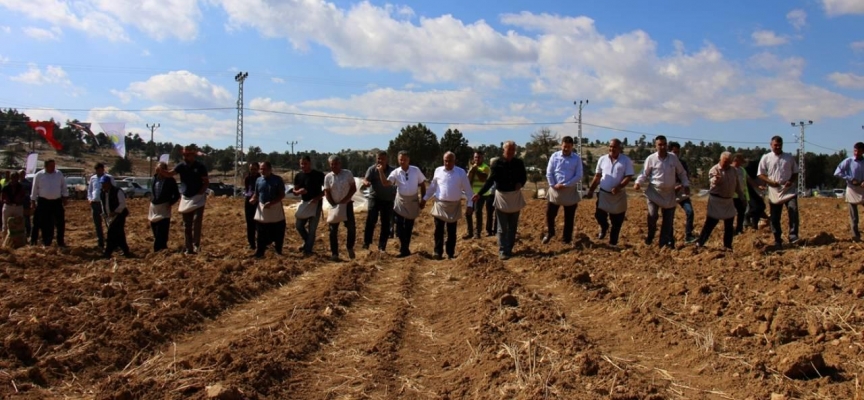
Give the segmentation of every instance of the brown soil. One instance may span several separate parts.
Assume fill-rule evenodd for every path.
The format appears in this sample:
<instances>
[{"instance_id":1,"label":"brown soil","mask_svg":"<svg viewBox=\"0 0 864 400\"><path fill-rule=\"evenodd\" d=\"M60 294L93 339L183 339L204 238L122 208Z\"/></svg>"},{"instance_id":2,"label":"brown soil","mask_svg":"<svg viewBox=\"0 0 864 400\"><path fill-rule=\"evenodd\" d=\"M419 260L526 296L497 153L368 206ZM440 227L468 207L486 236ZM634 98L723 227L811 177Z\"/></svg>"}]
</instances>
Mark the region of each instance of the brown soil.
<instances>
[{"instance_id":1,"label":"brown soil","mask_svg":"<svg viewBox=\"0 0 864 400\"><path fill-rule=\"evenodd\" d=\"M674 250L644 246L645 200L632 197L620 251L597 242L593 201L580 202L574 245L565 245L557 238L543 247L545 204L534 199L522 214L516 258L500 262L494 237L458 241L456 260L432 261L432 218L425 216L417 223L413 257L396 259L398 244L391 240L387 255L358 249L357 260L338 263L326 261L326 229L319 228L318 256L306 260L290 254L301 243L290 227L283 257L270 253L262 260L253 260L246 248L241 202L233 199L211 199L206 214L201 255L180 255L182 228L178 217L172 221L171 251L153 255L145 201L130 200L129 242L139 259L98 260L87 204L73 201L67 208L67 249L29 247L0 254L0 398L79 398L124 399L148 398L355 399L363 398L450 399L474 398L647 399L686 398L708 399L827 398L857 398L864 367L862 352L864 277L863 245L849 241L845 205L834 199L801 199L802 243L777 252L768 249L772 234L764 227L735 238L735 252L721 251L721 227L703 251L682 243ZM704 216L705 202L695 200L697 231ZM676 232L683 235L683 213L677 213ZM357 216L361 234L365 214Z\"/></svg>"}]
</instances>

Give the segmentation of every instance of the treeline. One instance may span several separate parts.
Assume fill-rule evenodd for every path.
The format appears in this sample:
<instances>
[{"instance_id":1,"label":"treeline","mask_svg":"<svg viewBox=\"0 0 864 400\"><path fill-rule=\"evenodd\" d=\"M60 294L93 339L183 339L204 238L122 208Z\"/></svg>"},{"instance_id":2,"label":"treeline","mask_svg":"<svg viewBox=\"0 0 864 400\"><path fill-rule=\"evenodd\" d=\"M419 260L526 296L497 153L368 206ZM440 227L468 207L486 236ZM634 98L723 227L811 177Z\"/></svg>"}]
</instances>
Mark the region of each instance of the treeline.
<instances>
[{"instance_id":1,"label":"treeline","mask_svg":"<svg viewBox=\"0 0 864 400\"><path fill-rule=\"evenodd\" d=\"M442 165L442 155L449 150L456 154L456 165L468 168L475 150L484 153L487 161L500 156L503 142L471 146L459 129L448 129L439 137L424 124L404 126L385 149L374 148L361 150L344 149L335 153L310 151L288 152L266 152L257 146L250 146L243 155L243 162L239 167L242 171L247 163L268 160L279 170L296 169L300 157L308 154L313 161L313 168L324 171L329 170L328 157L334 153L342 158L343 168L350 170L356 176L361 175L374 163L378 152L387 151L392 165L396 163L397 152L407 150L413 163L430 176L436 167ZM48 145L25 123L30 120L28 116L13 109L0 110L0 145L5 149L0 163L5 167L19 167L28 150L8 145L15 142L24 143L31 149ZM708 185L707 171L716 163L722 152L742 153L748 160L757 160L769 150L761 147L747 148L724 146L718 142L697 142L685 141L682 145L682 159L688 163L694 185L704 187ZM532 133L529 141L523 145L517 143L517 154L524 159L529 172L529 180L536 184L543 181L549 155L559 149L561 136L545 127ZM131 158L145 159L168 153L173 163L182 160L182 145L169 142L147 142L137 133L129 132L126 137L127 159L116 157L111 167L112 173L123 174L132 172ZM86 153L93 153L114 148L106 135L98 131L98 123L92 127L97 140L66 125L55 123L54 137L64 146L58 153L78 157ZM805 181L808 188L842 187L845 183L833 177L834 168L848 155L845 150L831 155L807 153L805 157ZM235 164L235 150L233 146L218 150L208 145L196 146L202 155L198 159L212 171L233 175ZM653 141L643 135L631 142L626 136L621 138L625 153L637 163L641 163L654 149ZM583 139L585 182L589 182L599 156L606 153L607 142L596 140L592 142ZM787 146L786 151L798 153Z\"/></svg>"}]
</instances>

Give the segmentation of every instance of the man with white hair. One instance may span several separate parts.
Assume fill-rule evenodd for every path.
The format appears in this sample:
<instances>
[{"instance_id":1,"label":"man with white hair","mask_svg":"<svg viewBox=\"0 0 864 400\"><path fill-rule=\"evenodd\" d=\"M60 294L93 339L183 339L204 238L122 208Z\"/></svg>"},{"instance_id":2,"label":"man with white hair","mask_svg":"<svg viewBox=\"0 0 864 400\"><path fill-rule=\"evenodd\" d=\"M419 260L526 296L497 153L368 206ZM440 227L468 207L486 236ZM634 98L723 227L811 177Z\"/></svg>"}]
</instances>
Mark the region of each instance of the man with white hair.
<instances>
[{"instance_id":1,"label":"man with white hair","mask_svg":"<svg viewBox=\"0 0 864 400\"><path fill-rule=\"evenodd\" d=\"M429 190L422 200L427 201L433 196L437 199L432 210L435 225L434 238L434 258L440 261L443 257L445 224L447 232L446 253L449 260L455 257L455 251L458 220L461 218L461 198L463 191L467 197L467 214L471 216L473 201L473 191L467 174L464 169L455 166L455 153L448 151L443 156L443 166L436 168L433 177L430 181Z\"/></svg>"},{"instance_id":2,"label":"man with white hair","mask_svg":"<svg viewBox=\"0 0 864 400\"><path fill-rule=\"evenodd\" d=\"M771 151L761 158L758 169L758 177L767 184L769 201L771 226L774 236L776 249L782 248L782 237L781 216L784 205L787 209L789 221L789 243L795 243L799 241L798 231L799 225L799 218L797 198L797 179L800 171L794 156L789 153L783 153L783 139L779 136L773 136L770 143Z\"/></svg>"},{"instance_id":3,"label":"man with white hair","mask_svg":"<svg viewBox=\"0 0 864 400\"><path fill-rule=\"evenodd\" d=\"M858 215L858 205L864 204L864 142L856 142L853 148L853 156L842 161L838 166L835 172L835 176L842 179L846 182L845 199L848 204L852 236L852 240L857 242L861 240L860 231L858 225L859 220Z\"/></svg>"},{"instance_id":4,"label":"man with white hair","mask_svg":"<svg viewBox=\"0 0 864 400\"><path fill-rule=\"evenodd\" d=\"M394 211L396 222L396 232L400 242L400 250L398 258L411 256L410 245L415 220L419 215L420 209L424 208L426 201L421 199L426 196L426 178L419 168L410 164L410 158L407 151L398 151L398 159L399 167L393 170L382 182L387 187L395 185L397 189L394 205Z\"/></svg>"},{"instance_id":5,"label":"man with white hair","mask_svg":"<svg viewBox=\"0 0 864 400\"><path fill-rule=\"evenodd\" d=\"M663 219L660 231L660 238L659 243L660 247L667 247L674 248L675 240L673 231L675 210L677 206L676 187L680 184L683 188L684 194L689 196L689 181L686 172L676 156L667 150L667 138L661 135L655 138L655 146L657 151L646 158L643 171L638 177L634 186L634 190L640 190L641 185L647 183L646 194L648 202L648 231L645 244L651 246L657 230L657 222L660 216L661 210Z\"/></svg>"},{"instance_id":6,"label":"man with white hair","mask_svg":"<svg viewBox=\"0 0 864 400\"><path fill-rule=\"evenodd\" d=\"M703 247L720 220L724 221L724 230L723 243L725 249L732 250L732 243L735 232L734 221L737 211L733 197L736 193L740 199L744 197L744 187L737 168L732 167L732 155L728 151L722 153L718 164L712 167L709 172L710 187L706 219L697 242L697 247Z\"/></svg>"},{"instance_id":7,"label":"man with white hair","mask_svg":"<svg viewBox=\"0 0 864 400\"><path fill-rule=\"evenodd\" d=\"M328 203L334 208L329 211L328 219L331 256L330 261L339 261L338 240L339 223L344 223L347 231L347 241L346 246L349 259L355 259L354 247L356 239L356 228L352 198L357 189L352 172L342 168L341 159L338 155L331 155L328 159L331 170L324 178L324 193Z\"/></svg>"},{"instance_id":8,"label":"man with white hair","mask_svg":"<svg viewBox=\"0 0 864 400\"><path fill-rule=\"evenodd\" d=\"M610 139L608 154L599 158L597 164L593 180L585 197L590 199L598 188L595 217L601 229L597 237L600 240L604 239L609 231L609 244L617 248L621 228L625 219L627 207L627 196L626 189L633 177L634 173L633 163L626 155L622 154L622 143L618 138ZM611 221L611 230L608 228Z\"/></svg>"},{"instance_id":9,"label":"man with white hair","mask_svg":"<svg viewBox=\"0 0 864 400\"><path fill-rule=\"evenodd\" d=\"M503 157L494 159L490 167L491 171L490 176L479 192L472 197L472 202L477 202L481 196L491 189L493 185L497 188L493 205L495 206L498 225L499 259L506 260L512 257L517 231L519 218L521 209L526 205L521 189L527 181L527 173L523 160L516 157L516 144L511 139L503 143Z\"/></svg>"}]
</instances>

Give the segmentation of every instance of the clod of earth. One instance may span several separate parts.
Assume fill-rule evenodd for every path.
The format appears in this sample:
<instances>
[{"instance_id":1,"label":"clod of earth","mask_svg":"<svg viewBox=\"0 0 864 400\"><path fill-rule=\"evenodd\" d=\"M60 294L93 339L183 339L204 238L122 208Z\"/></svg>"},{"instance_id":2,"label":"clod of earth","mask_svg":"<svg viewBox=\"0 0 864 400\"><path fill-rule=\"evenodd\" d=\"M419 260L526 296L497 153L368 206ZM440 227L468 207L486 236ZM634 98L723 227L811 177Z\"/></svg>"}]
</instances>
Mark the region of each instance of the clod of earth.
<instances>
[{"instance_id":1,"label":"clod of earth","mask_svg":"<svg viewBox=\"0 0 864 400\"><path fill-rule=\"evenodd\" d=\"M777 349L776 364L776 369L788 378L795 379L812 379L821 377L827 374L827 368L821 352L820 348L810 346L799 342L795 342L782 346Z\"/></svg>"}]
</instances>

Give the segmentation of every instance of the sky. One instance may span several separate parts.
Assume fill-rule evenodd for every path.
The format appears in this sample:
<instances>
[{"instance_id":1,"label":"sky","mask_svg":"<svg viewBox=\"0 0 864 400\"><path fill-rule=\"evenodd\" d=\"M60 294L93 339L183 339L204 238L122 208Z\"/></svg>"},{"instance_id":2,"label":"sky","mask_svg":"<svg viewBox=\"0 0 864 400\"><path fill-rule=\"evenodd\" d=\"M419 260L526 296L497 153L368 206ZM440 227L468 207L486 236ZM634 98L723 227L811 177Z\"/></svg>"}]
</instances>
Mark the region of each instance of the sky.
<instances>
[{"instance_id":1,"label":"sky","mask_svg":"<svg viewBox=\"0 0 864 400\"><path fill-rule=\"evenodd\" d=\"M472 145L530 141L530 134L545 127L560 135L577 135L575 101L588 100L582 111L583 136L592 141L663 134L676 141L716 141L735 147L767 146L772 135L784 136L787 151L795 151L800 130L789 122L814 120L804 133L807 152L832 153L864 140L864 0L721 1L525 1L455 0L388 2L289 0L0 0L0 108L15 108L38 120L101 122L126 122L127 130L149 138L148 124L159 123L154 140L222 147L235 145L237 125L238 71L250 74L244 83L244 148L259 146L264 151L298 151L385 148L405 125L425 122L439 137L449 128L459 129Z\"/></svg>"}]
</instances>

